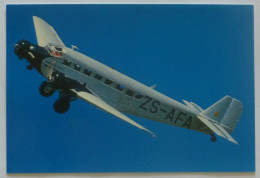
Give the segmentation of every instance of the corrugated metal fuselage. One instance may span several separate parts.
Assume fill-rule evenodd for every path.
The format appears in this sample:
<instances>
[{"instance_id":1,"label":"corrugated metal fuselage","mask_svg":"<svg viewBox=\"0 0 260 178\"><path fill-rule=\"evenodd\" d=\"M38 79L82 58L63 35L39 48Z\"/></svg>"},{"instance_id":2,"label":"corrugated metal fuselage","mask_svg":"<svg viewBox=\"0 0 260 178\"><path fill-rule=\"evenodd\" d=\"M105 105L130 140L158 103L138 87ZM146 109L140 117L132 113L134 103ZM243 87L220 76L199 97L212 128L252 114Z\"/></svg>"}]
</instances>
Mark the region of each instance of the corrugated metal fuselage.
<instances>
[{"instance_id":1,"label":"corrugated metal fuselage","mask_svg":"<svg viewBox=\"0 0 260 178\"><path fill-rule=\"evenodd\" d=\"M97 95L110 105L122 112L131 114L145 118L185 128L203 132L209 134L210 132L205 125L196 118L197 112L192 110L184 104L180 103L133 79L99 62L91 58L69 48L65 48L63 51L62 56L50 57L43 60L41 67L41 71L45 78L49 78L52 72L61 72L67 77L76 80L88 89Z\"/></svg>"}]
</instances>

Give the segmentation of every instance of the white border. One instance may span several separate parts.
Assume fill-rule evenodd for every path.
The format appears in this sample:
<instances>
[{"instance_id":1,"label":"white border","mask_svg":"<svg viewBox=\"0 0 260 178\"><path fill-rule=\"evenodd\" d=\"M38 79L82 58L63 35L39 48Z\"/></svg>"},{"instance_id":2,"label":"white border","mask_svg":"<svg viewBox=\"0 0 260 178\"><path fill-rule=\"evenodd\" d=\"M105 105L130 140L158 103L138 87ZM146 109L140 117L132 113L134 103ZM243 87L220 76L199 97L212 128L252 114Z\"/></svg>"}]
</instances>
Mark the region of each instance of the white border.
<instances>
[{"instance_id":1,"label":"white border","mask_svg":"<svg viewBox=\"0 0 260 178\"><path fill-rule=\"evenodd\" d=\"M93 178L102 177L118 177L131 178L129 177L153 178L164 177L162 178L175 177L190 177L195 178L208 177L212 178L217 177L260 177L259 168L258 164L260 159L258 152L260 147L258 139L255 140L256 148L256 173L149 173L130 173L126 174L118 173L108 173L110 174L98 173L96 174L90 173L51 174L6 174L6 5L9 4L79 4L158 4L158 2L161 4L250 4L254 5L254 13L255 15L254 20L255 58L255 108L260 108L259 96L258 92L260 88L260 84L259 73L260 62L258 59L260 55L259 47L260 37L260 23L259 19L260 15L259 7L260 9L260 1L248 0L184 0L180 2L179 0L161 0L160 2L155 0L125 0L121 1L117 0L22 0L0 0L0 32L1 36L0 41L0 177L3 178L8 176L9 178L16 177L22 178L33 177L46 177L51 178L66 177L70 178L75 177L89 177ZM255 124L256 138L260 138L259 133L260 123L257 118L260 116L260 109L256 109L255 118Z\"/></svg>"}]
</instances>

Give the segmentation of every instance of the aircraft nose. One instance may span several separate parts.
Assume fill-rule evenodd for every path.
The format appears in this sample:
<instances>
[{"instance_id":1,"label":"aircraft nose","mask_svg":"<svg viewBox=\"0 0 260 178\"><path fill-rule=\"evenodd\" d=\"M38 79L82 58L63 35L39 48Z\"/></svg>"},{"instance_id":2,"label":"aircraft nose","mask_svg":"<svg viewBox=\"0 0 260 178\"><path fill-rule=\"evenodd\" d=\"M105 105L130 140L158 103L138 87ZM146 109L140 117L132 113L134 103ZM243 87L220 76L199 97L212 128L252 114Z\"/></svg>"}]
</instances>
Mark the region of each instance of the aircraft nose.
<instances>
[{"instance_id":1,"label":"aircraft nose","mask_svg":"<svg viewBox=\"0 0 260 178\"><path fill-rule=\"evenodd\" d=\"M29 42L25 40L23 40L19 41L16 45L15 43L14 52L20 59L21 59L25 58L27 55L28 50L29 52L29 46L31 45L30 42Z\"/></svg>"}]
</instances>

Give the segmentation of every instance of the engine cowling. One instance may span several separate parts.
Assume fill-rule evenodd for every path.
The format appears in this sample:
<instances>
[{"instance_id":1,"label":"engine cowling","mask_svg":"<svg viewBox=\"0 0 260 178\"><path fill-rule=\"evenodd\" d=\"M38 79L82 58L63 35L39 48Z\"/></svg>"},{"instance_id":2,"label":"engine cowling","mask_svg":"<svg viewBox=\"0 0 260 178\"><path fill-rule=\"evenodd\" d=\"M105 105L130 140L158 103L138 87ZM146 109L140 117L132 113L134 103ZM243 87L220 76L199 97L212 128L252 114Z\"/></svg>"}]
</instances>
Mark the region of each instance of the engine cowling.
<instances>
[{"instance_id":1,"label":"engine cowling","mask_svg":"<svg viewBox=\"0 0 260 178\"><path fill-rule=\"evenodd\" d=\"M31 44L30 42L25 40L22 40L15 44L14 53L21 59L26 58L29 63L29 69L35 68L37 70L41 73L40 67L42 60L48 57L50 57L50 55L47 50L43 47L39 46L35 44Z\"/></svg>"},{"instance_id":2,"label":"engine cowling","mask_svg":"<svg viewBox=\"0 0 260 178\"><path fill-rule=\"evenodd\" d=\"M21 59L26 58L28 56L29 48L31 45L31 43L25 40L22 40L20 41L16 44L15 45L14 51L17 56Z\"/></svg>"}]
</instances>

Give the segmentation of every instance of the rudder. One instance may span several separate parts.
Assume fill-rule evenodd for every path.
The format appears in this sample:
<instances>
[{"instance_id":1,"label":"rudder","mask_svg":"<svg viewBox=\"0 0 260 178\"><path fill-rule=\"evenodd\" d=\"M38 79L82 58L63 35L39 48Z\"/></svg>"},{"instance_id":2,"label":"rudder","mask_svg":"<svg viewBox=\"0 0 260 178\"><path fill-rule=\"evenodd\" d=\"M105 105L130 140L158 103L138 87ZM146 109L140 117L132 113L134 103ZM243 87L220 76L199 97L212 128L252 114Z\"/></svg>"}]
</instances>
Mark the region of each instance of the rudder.
<instances>
[{"instance_id":1,"label":"rudder","mask_svg":"<svg viewBox=\"0 0 260 178\"><path fill-rule=\"evenodd\" d=\"M238 100L227 95L223 98L205 110L201 113L203 114L209 118L217 122L224 127L227 132L231 134L234 129L236 126L243 111L243 107L242 103Z\"/></svg>"}]
</instances>

